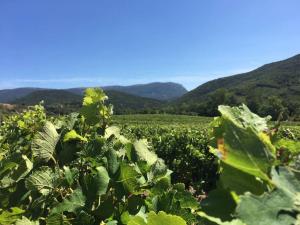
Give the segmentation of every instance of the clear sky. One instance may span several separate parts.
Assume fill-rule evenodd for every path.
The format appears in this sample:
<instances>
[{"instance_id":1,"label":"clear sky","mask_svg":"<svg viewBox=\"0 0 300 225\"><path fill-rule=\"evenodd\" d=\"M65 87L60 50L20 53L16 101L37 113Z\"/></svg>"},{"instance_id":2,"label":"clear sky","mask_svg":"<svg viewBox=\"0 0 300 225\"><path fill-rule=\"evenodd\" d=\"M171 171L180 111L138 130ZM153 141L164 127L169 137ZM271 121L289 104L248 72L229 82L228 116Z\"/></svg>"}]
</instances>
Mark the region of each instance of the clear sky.
<instances>
[{"instance_id":1,"label":"clear sky","mask_svg":"<svg viewBox=\"0 0 300 225\"><path fill-rule=\"evenodd\" d=\"M248 71L266 63L287 58L300 53L300 0L132 0L0 0L0 89L25 86L63 88L68 87L144 83L156 81L173 81L183 84L186 88L191 89L206 81L219 77Z\"/></svg>"}]
</instances>

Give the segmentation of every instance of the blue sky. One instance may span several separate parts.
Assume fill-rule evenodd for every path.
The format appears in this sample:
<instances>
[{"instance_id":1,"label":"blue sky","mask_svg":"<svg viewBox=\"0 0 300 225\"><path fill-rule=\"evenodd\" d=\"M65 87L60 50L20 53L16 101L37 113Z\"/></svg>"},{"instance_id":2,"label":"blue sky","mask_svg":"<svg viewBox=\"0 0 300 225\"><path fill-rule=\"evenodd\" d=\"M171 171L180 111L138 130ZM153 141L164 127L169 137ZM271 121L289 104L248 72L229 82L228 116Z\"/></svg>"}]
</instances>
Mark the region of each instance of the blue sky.
<instances>
[{"instance_id":1,"label":"blue sky","mask_svg":"<svg viewBox=\"0 0 300 225\"><path fill-rule=\"evenodd\" d=\"M69 87L144 83L156 81L170 81L179 82L189 89L194 88L200 84L215 78L248 71L269 62L284 59L300 53L300 0L294 0L194 0L50 0L46 1L36 0L0 0L0 89L27 86L60 88Z\"/></svg>"}]
</instances>

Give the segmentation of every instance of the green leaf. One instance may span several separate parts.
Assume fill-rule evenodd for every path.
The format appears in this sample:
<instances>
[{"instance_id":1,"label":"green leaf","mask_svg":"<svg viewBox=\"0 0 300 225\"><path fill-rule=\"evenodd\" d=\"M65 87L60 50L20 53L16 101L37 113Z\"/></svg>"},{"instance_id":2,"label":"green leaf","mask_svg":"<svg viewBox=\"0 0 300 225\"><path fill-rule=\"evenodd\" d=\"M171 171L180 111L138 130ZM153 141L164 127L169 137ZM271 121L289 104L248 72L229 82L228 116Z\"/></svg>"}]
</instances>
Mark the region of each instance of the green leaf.
<instances>
[{"instance_id":1,"label":"green leaf","mask_svg":"<svg viewBox=\"0 0 300 225\"><path fill-rule=\"evenodd\" d=\"M236 208L236 203L233 198L230 192L222 187L223 186L219 186L218 188L209 192L208 197L201 201L201 210L210 215L214 217L217 217L223 220L230 220L232 219L232 215L234 212ZM221 206L226 206L227 207L223 207Z\"/></svg>"},{"instance_id":2,"label":"green leaf","mask_svg":"<svg viewBox=\"0 0 300 225\"><path fill-rule=\"evenodd\" d=\"M71 225L71 223L69 223L66 217L62 214L50 214L46 219L46 224L49 225Z\"/></svg>"},{"instance_id":3,"label":"green leaf","mask_svg":"<svg viewBox=\"0 0 300 225\"><path fill-rule=\"evenodd\" d=\"M32 162L28 159L26 155L22 155L16 154L12 160L18 165L7 162L4 162L4 167L6 167L5 171L2 175L0 182L0 187L2 188L6 188L11 186L18 182L26 177L28 173L32 170L33 166ZM7 168L6 163L10 164L9 165L7 170Z\"/></svg>"},{"instance_id":4,"label":"green leaf","mask_svg":"<svg viewBox=\"0 0 300 225\"><path fill-rule=\"evenodd\" d=\"M23 213L24 215L25 211L17 207L14 207L10 209L12 210L6 211L2 211L0 215L0 224L3 225L10 225L14 223L19 219L20 219L22 215Z\"/></svg>"},{"instance_id":5,"label":"green leaf","mask_svg":"<svg viewBox=\"0 0 300 225\"><path fill-rule=\"evenodd\" d=\"M141 173L137 171L136 167L134 165L130 165L125 163L121 163L120 168L120 172L119 181L122 182L123 186L125 190L131 193L137 191L140 186L143 183L140 178L142 177L142 175Z\"/></svg>"},{"instance_id":6,"label":"green leaf","mask_svg":"<svg viewBox=\"0 0 300 225\"><path fill-rule=\"evenodd\" d=\"M137 161L146 161L149 166L153 165L157 160L158 158L156 154L148 149L148 144L146 140L139 140L134 143L134 147L137 159Z\"/></svg>"},{"instance_id":7,"label":"green leaf","mask_svg":"<svg viewBox=\"0 0 300 225\"><path fill-rule=\"evenodd\" d=\"M240 220L236 219L235 219L231 221L222 222L219 218L213 217L210 216L203 212L197 212L198 215L208 220L209 221L219 225L247 225L245 224Z\"/></svg>"},{"instance_id":8,"label":"green leaf","mask_svg":"<svg viewBox=\"0 0 300 225\"><path fill-rule=\"evenodd\" d=\"M163 177L168 174L168 169L163 160L162 159L158 159L151 167L151 168L147 175L148 180L153 181L157 180Z\"/></svg>"},{"instance_id":9,"label":"green leaf","mask_svg":"<svg viewBox=\"0 0 300 225\"><path fill-rule=\"evenodd\" d=\"M156 214L156 213L152 211L147 214L147 220L143 219L142 217L138 216L133 217L129 222L128 225L176 225L185 225L187 224L184 219L181 218L181 217L174 215L164 213L166 212L161 211Z\"/></svg>"},{"instance_id":10,"label":"green leaf","mask_svg":"<svg viewBox=\"0 0 300 225\"><path fill-rule=\"evenodd\" d=\"M111 127L107 127L105 130L105 135L103 136L107 139L111 137L111 136L115 136L117 139L120 135L120 128L116 126L109 126Z\"/></svg>"},{"instance_id":11,"label":"green leaf","mask_svg":"<svg viewBox=\"0 0 300 225\"><path fill-rule=\"evenodd\" d=\"M64 139L63 141L65 142L72 141L76 140L84 142L87 142L87 139L78 134L77 133L75 130L73 130L69 131L69 132L65 134Z\"/></svg>"},{"instance_id":12,"label":"green leaf","mask_svg":"<svg viewBox=\"0 0 300 225\"><path fill-rule=\"evenodd\" d=\"M139 216L135 216L131 218L127 224L128 225L147 225L147 224L143 218Z\"/></svg>"},{"instance_id":13,"label":"green leaf","mask_svg":"<svg viewBox=\"0 0 300 225\"><path fill-rule=\"evenodd\" d=\"M100 122L100 118L107 118L111 112L112 111L108 107L104 106L104 101L108 98L105 94L102 89L98 88L89 88L85 90L85 96L83 100L83 105L81 110L81 114L85 117L86 123L90 125L94 125Z\"/></svg>"},{"instance_id":14,"label":"green leaf","mask_svg":"<svg viewBox=\"0 0 300 225\"><path fill-rule=\"evenodd\" d=\"M103 102L108 99L108 98L102 89L98 88L87 88L85 91L85 96L83 100L83 104L84 106L99 102Z\"/></svg>"},{"instance_id":15,"label":"green leaf","mask_svg":"<svg viewBox=\"0 0 300 225\"><path fill-rule=\"evenodd\" d=\"M285 168L281 167L278 171L274 170L272 171L272 175L274 182L276 186L276 189L270 193L266 193L260 196L256 196L249 193L247 193L243 196L240 197L240 202L237 208L237 214L240 219L248 225L256 224L257 225L269 224L276 225L295 224L297 219L297 212L299 216L300 209L299 202L300 199L299 196L300 183L295 177L293 173ZM261 218L258 221L257 218Z\"/></svg>"},{"instance_id":16,"label":"green leaf","mask_svg":"<svg viewBox=\"0 0 300 225\"><path fill-rule=\"evenodd\" d=\"M162 211L157 214L156 213L152 211L153 212L148 213L148 225L175 225L173 224L180 225L186 225L186 223L181 217L173 215L167 214L166 213Z\"/></svg>"},{"instance_id":17,"label":"green leaf","mask_svg":"<svg viewBox=\"0 0 300 225\"><path fill-rule=\"evenodd\" d=\"M81 189L76 189L69 197L65 199L51 210L51 214L57 214L61 213L65 211L70 212L75 212L83 207L84 207L86 199L84 195L83 194Z\"/></svg>"},{"instance_id":18,"label":"green leaf","mask_svg":"<svg viewBox=\"0 0 300 225\"><path fill-rule=\"evenodd\" d=\"M277 168L273 168L271 174L273 183L275 184L277 188L281 189L286 193L290 195L294 195L296 196L300 191L300 182L296 177L294 173L286 167L279 167L276 169Z\"/></svg>"},{"instance_id":19,"label":"green leaf","mask_svg":"<svg viewBox=\"0 0 300 225\"><path fill-rule=\"evenodd\" d=\"M109 149L109 150L106 154L107 159L108 171L111 176L114 176L117 172L120 166L120 164L117 153L114 149Z\"/></svg>"},{"instance_id":20,"label":"green leaf","mask_svg":"<svg viewBox=\"0 0 300 225\"><path fill-rule=\"evenodd\" d=\"M32 191L36 191L42 194L43 195L47 195L54 189L55 185L56 179L55 175L49 167L44 166L37 170L26 179L25 184L27 189Z\"/></svg>"},{"instance_id":21,"label":"green leaf","mask_svg":"<svg viewBox=\"0 0 300 225\"><path fill-rule=\"evenodd\" d=\"M174 188L176 191L175 195L174 196L175 200L179 201L180 203L181 208L188 208L194 210L198 209L200 206L200 205L196 198L194 198L192 194L184 189L176 189L176 186L174 186Z\"/></svg>"},{"instance_id":22,"label":"green leaf","mask_svg":"<svg viewBox=\"0 0 300 225\"><path fill-rule=\"evenodd\" d=\"M96 198L106 193L110 179L108 174L105 168L103 167L96 167L96 172L85 176L84 179L84 185L82 185L82 189L84 194L87 198L87 200L88 204L92 204L92 202L99 198Z\"/></svg>"},{"instance_id":23,"label":"green leaf","mask_svg":"<svg viewBox=\"0 0 300 225\"><path fill-rule=\"evenodd\" d=\"M270 117L264 118L262 118L255 114L250 111L246 105L242 104L241 106L237 107L224 106L224 105L219 106L218 109L222 115L223 118L225 118L230 121L236 126L243 129L246 128L250 128L254 130L258 133L260 132L267 131L268 127L267 122L271 119Z\"/></svg>"},{"instance_id":24,"label":"green leaf","mask_svg":"<svg viewBox=\"0 0 300 225\"><path fill-rule=\"evenodd\" d=\"M71 169L67 166L65 166L63 167L65 178L67 182L70 186L75 182L76 178L76 177L78 174L78 170L77 168L73 168Z\"/></svg>"},{"instance_id":25,"label":"green leaf","mask_svg":"<svg viewBox=\"0 0 300 225\"><path fill-rule=\"evenodd\" d=\"M18 219L15 224L16 225L39 225L39 222L37 221L32 221L25 217L22 217L22 219Z\"/></svg>"},{"instance_id":26,"label":"green leaf","mask_svg":"<svg viewBox=\"0 0 300 225\"><path fill-rule=\"evenodd\" d=\"M220 180L224 188L236 192L238 195L243 194L246 192L250 192L257 195L260 195L267 191L267 186L263 181L248 173L245 173L242 171L226 164L225 163L221 163L222 167L222 172L220 176Z\"/></svg>"},{"instance_id":27,"label":"green leaf","mask_svg":"<svg viewBox=\"0 0 300 225\"><path fill-rule=\"evenodd\" d=\"M54 151L55 153L55 148L57 143L59 139L59 135L56 130L53 124L52 123L47 121L43 127L43 131L38 133L34 138L32 142L32 152L33 156L36 161L41 161L46 162L50 160L51 158L54 159L53 156Z\"/></svg>"},{"instance_id":28,"label":"green leaf","mask_svg":"<svg viewBox=\"0 0 300 225\"><path fill-rule=\"evenodd\" d=\"M105 129L105 133L104 137L107 139L113 136L116 138L123 144L129 143L129 140L122 135L120 133L120 128L116 126L110 126Z\"/></svg>"},{"instance_id":29,"label":"green leaf","mask_svg":"<svg viewBox=\"0 0 300 225\"><path fill-rule=\"evenodd\" d=\"M266 181L270 182L268 175L270 171L270 166L274 158L275 147L271 144L270 139L263 131L268 128L266 127L267 120L259 117L251 112L244 104L243 106L237 107L219 106L219 110L222 115L213 122L213 138L211 151L221 158L222 161L228 165Z\"/></svg>"}]
</instances>

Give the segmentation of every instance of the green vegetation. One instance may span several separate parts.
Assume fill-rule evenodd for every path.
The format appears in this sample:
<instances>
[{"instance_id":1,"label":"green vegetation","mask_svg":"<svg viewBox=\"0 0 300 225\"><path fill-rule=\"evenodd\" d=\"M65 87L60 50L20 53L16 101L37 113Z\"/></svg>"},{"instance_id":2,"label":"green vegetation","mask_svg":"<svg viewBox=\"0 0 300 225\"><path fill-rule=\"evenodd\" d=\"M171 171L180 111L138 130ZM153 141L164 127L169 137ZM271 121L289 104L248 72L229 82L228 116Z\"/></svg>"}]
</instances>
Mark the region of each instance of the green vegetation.
<instances>
[{"instance_id":1,"label":"green vegetation","mask_svg":"<svg viewBox=\"0 0 300 225\"><path fill-rule=\"evenodd\" d=\"M124 118L119 116L112 118L112 106L107 104L107 97L101 89L87 89L80 112L60 117L48 117L42 105L34 106L21 113L6 117L0 127L0 225L15 224L82 224L89 225L108 224L149 225L196 224L248 224L297 224L300 215L299 200L300 189L299 138L291 131L284 128L278 129L277 123L269 129L268 118L262 118L254 114L244 105L239 107L219 106L221 116L216 118L208 125L208 119L199 117L194 123L201 123L200 127L192 124L191 117L162 115L158 116L149 116L148 123L127 125ZM159 125L159 121L170 120L177 121L174 126ZM111 125L118 120L121 128Z\"/></svg>"}]
</instances>

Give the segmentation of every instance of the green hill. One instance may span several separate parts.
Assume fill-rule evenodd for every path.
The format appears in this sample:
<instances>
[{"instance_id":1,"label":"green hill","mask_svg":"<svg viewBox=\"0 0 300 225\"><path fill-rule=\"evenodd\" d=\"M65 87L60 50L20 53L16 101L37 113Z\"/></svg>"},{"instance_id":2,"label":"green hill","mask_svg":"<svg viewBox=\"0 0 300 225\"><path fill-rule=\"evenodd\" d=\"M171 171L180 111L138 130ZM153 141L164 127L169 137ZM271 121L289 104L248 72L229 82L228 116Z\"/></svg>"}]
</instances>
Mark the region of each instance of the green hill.
<instances>
[{"instance_id":1,"label":"green hill","mask_svg":"<svg viewBox=\"0 0 300 225\"><path fill-rule=\"evenodd\" d=\"M191 113L211 116L215 116L217 113L216 109L218 105L223 104L236 105L242 103L246 103L253 111L262 115L272 115L275 120L282 111L284 117L288 117L292 118L299 117L300 113L300 55L295 56L285 60L268 64L247 73L226 77L210 81L201 85L195 89L189 92L171 104L170 109L182 113Z\"/></svg>"},{"instance_id":2,"label":"green hill","mask_svg":"<svg viewBox=\"0 0 300 225\"><path fill-rule=\"evenodd\" d=\"M78 111L81 106L83 96L66 90L46 89L48 90L42 90L34 91L27 95L12 102L15 104L27 106L28 105L33 105L37 104L43 100L46 108L49 112L56 114L63 114L75 111ZM156 110L162 107L163 102L158 100L146 98L135 96L120 92L119 91L105 91L109 98L109 103L113 104L115 113L117 114L132 113L145 113L147 112L152 113Z\"/></svg>"}]
</instances>

